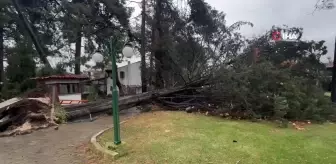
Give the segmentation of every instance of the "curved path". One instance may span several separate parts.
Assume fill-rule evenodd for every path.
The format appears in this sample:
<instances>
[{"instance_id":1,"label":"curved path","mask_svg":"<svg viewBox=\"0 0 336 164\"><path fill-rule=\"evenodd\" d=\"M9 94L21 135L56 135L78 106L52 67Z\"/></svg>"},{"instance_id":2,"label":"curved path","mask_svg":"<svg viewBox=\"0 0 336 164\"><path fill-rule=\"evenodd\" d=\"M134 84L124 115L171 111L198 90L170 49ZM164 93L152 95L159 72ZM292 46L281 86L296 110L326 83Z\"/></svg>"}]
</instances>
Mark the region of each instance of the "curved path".
<instances>
[{"instance_id":1,"label":"curved path","mask_svg":"<svg viewBox=\"0 0 336 164\"><path fill-rule=\"evenodd\" d=\"M91 136L103 129L112 126L112 116L103 116L92 122L87 122L71 123L60 126L58 130L52 128L36 131L30 134L21 136L0 138L0 164L83 164L81 157L76 152L76 147L89 141ZM133 108L131 109L122 111L121 116L121 121L139 113Z\"/></svg>"}]
</instances>

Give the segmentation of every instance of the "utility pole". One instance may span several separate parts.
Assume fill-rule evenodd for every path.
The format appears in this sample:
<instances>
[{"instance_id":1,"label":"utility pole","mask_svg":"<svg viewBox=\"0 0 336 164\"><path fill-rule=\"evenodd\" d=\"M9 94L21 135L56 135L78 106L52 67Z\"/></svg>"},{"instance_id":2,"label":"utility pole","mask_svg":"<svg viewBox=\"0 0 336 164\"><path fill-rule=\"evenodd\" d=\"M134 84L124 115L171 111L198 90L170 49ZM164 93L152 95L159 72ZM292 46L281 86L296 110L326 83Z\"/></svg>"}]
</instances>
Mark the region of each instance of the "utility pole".
<instances>
[{"instance_id":1,"label":"utility pole","mask_svg":"<svg viewBox=\"0 0 336 164\"><path fill-rule=\"evenodd\" d=\"M331 86L332 84L331 89L331 101L335 103L336 101L336 37L335 40L335 44L334 48L335 46L334 53L333 65L332 72L332 82Z\"/></svg>"},{"instance_id":2,"label":"utility pole","mask_svg":"<svg viewBox=\"0 0 336 164\"><path fill-rule=\"evenodd\" d=\"M141 67L141 77L142 89L142 93L147 92L147 76L146 59L146 49L145 51L146 43L146 38L145 33L146 27L145 29L146 19L145 21L146 14L145 16L146 8L146 1L144 0L142 0L142 16L141 33Z\"/></svg>"}]
</instances>

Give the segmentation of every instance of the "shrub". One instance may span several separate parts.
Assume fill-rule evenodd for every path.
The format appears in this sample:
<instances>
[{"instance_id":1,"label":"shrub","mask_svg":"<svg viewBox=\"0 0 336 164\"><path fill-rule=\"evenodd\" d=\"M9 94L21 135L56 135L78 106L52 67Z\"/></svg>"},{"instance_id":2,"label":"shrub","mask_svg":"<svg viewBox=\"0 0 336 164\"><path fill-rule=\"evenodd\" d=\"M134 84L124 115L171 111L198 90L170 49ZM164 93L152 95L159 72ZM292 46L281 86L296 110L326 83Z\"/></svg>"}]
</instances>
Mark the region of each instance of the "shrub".
<instances>
[{"instance_id":1,"label":"shrub","mask_svg":"<svg viewBox=\"0 0 336 164\"><path fill-rule=\"evenodd\" d=\"M68 122L67 121L67 114L65 110L60 104L56 104L55 107L55 111L56 123L60 124Z\"/></svg>"}]
</instances>

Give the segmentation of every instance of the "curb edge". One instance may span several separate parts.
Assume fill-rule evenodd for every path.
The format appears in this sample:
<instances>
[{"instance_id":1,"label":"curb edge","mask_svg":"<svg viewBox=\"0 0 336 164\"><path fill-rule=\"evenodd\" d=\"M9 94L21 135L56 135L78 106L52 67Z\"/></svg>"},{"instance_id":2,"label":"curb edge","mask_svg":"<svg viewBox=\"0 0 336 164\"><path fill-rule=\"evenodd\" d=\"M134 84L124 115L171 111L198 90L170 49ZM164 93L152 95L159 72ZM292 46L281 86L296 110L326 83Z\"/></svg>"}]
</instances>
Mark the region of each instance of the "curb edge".
<instances>
[{"instance_id":1,"label":"curb edge","mask_svg":"<svg viewBox=\"0 0 336 164\"><path fill-rule=\"evenodd\" d=\"M105 154L109 155L115 158L116 157L120 154L118 153L117 152L108 150L103 147L97 142L97 138L102 135L102 134L108 130L113 128L113 126L111 127L109 127L102 130L92 136L90 140L91 144L93 144L96 150L97 150L104 153ZM124 121L120 122L120 124L122 124L126 122L127 121Z\"/></svg>"}]
</instances>

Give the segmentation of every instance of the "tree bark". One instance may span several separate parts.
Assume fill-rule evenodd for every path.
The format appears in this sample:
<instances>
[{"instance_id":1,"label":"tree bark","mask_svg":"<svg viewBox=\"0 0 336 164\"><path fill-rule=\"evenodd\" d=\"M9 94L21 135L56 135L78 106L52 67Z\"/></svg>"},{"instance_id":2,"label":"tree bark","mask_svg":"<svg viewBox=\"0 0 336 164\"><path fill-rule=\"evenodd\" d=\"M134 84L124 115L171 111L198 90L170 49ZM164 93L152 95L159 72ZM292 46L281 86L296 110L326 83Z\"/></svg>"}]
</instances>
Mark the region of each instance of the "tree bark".
<instances>
[{"instance_id":1,"label":"tree bark","mask_svg":"<svg viewBox=\"0 0 336 164\"><path fill-rule=\"evenodd\" d=\"M3 78L4 72L4 68L3 64L4 60L4 30L3 25L0 25L0 92L2 89L3 84L4 80L3 82L4 76Z\"/></svg>"},{"instance_id":2,"label":"tree bark","mask_svg":"<svg viewBox=\"0 0 336 164\"><path fill-rule=\"evenodd\" d=\"M155 27L156 25L155 32L155 44L154 55L156 60L155 61L156 74L155 77L156 84L155 85L157 89L162 89L164 86L164 82L162 74L163 74L163 58L162 43L161 44L163 33L161 28L161 24L162 0L156 0L155 17L156 22Z\"/></svg>"},{"instance_id":3,"label":"tree bark","mask_svg":"<svg viewBox=\"0 0 336 164\"><path fill-rule=\"evenodd\" d=\"M332 87L331 94L331 101L335 103L336 101L336 37L335 39L335 43L334 48L335 46L334 53L333 65L332 72L332 81L331 85L332 83L331 89Z\"/></svg>"},{"instance_id":4,"label":"tree bark","mask_svg":"<svg viewBox=\"0 0 336 164\"><path fill-rule=\"evenodd\" d=\"M119 91L120 95L124 95L124 93L125 95L124 90L120 81L118 71L118 67L114 68L116 69L116 74L117 72L116 76L116 80L117 84L116 82L118 89L119 87Z\"/></svg>"},{"instance_id":5,"label":"tree bark","mask_svg":"<svg viewBox=\"0 0 336 164\"><path fill-rule=\"evenodd\" d=\"M82 33L80 29L78 29L77 33L76 37L77 35L77 39L75 45L75 74L80 74L81 72L80 73L81 59L80 61L81 56L81 52L82 38Z\"/></svg>"},{"instance_id":6,"label":"tree bark","mask_svg":"<svg viewBox=\"0 0 336 164\"><path fill-rule=\"evenodd\" d=\"M153 69L154 65L154 54L152 51L150 55L150 62L149 71L148 75L149 74L148 76L150 77L148 78L149 80L148 82L151 90L153 87L152 88L153 84L153 74L154 70L153 72L154 67Z\"/></svg>"},{"instance_id":7,"label":"tree bark","mask_svg":"<svg viewBox=\"0 0 336 164\"><path fill-rule=\"evenodd\" d=\"M146 63L146 59L145 54L146 56L145 48L146 44L145 27L146 22L145 19L146 15L145 17L146 7L145 0L142 0L142 16L141 33L141 76L142 90L143 94L145 92L147 92L147 72Z\"/></svg>"},{"instance_id":8,"label":"tree bark","mask_svg":"<svg viewBox=\"0 0 336 164\"><path fill-rule=\"evenodd\" d=\"M153 89L154 83L153 75L154 69L154 58L155 48L156 40L156 36L155 34L156 30L155 25L157 24L153 21L152 20L151 27L151 47L150 62L149 73L148 77L149 81L148 82L151 89ZM156 0L155 1L153 0L153 2L154 4Z\"/></svg>"},{"instance_id":9,"label":"tree bark","mask_svg":"<svg viewBox=\"0 0 336 164\"><path fill-rule=\"evenodd\" d=\"M102 101L93 102L85 104L64 106L65 109L67 113L67 117L69 120L85 116L87 116L90 114L102 112L106 112L112 109L112 100L100 100ZM143 103L148 102L158 97L163 96L181 91L185 90L187 88L183 87L176 87L176 88L157 90L159 91L148 92L131 96L121 97L119 100L119 110L122 110L139 105Z\"/></svg>"}]
</instances>

